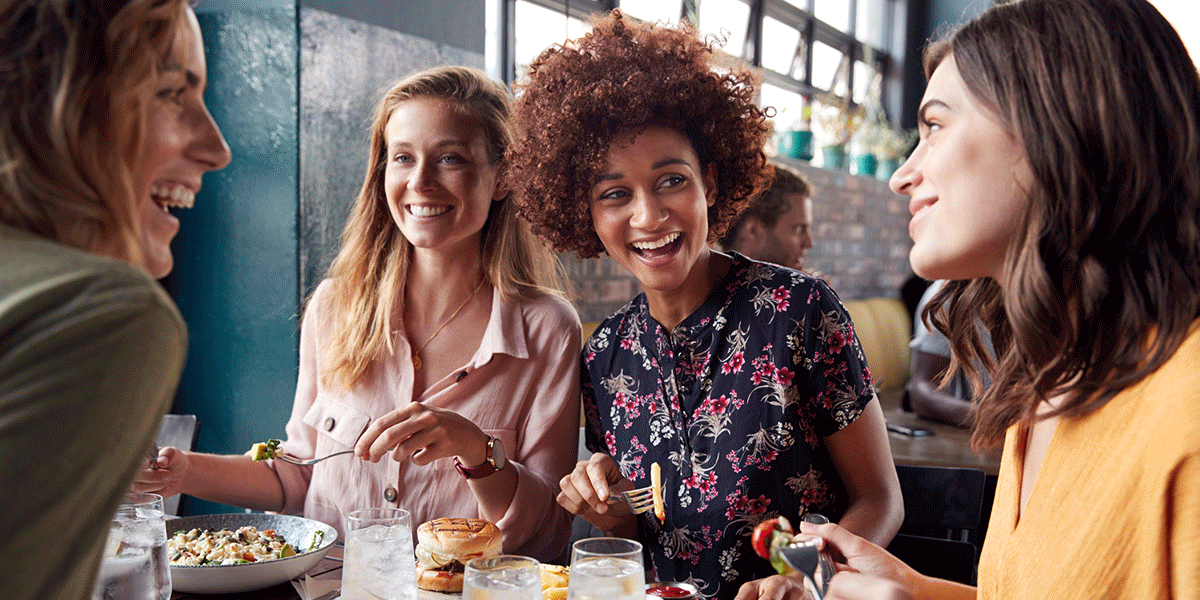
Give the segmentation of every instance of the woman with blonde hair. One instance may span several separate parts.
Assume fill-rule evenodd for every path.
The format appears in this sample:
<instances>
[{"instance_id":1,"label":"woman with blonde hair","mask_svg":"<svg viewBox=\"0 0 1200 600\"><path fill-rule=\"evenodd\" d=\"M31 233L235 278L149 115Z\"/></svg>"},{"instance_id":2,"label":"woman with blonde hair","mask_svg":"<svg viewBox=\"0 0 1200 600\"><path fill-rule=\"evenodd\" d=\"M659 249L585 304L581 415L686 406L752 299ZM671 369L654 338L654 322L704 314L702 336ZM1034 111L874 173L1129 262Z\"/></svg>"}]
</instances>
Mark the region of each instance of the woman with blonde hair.
<instances>
[{"instance_id":1,"label":"woman with blonde hair","mask_svg":"<svg viewBox=\"0 0 1200 600\"><path fill-rule=\"evenodd\" d=\"M385 94L374 119L366 178L329 274L308 302L302 328L300 373L294 408L282 450L301 459L354 448L360 460L346 457L303 468L280 461L253 462L248 456L214 456L163 449L158 471L142 471L148 486L254 508L300 513L342 528L345 513L370 506L398 506L412 511L413 525L438 517L480 517L496 523L504 534L504 550L551 560L560 554L570 530L570 516L554 502L558 479L570 472L576 453L579 419L577 378L580 323L571 305L560 296L557 261L529 232L496 182L501 159L509 141L507 90L476 69L443 66L408 77Z\"/></svg>"},{"instance_id":2,"label":"woman with blonde hair","mask_svg":"<svg viewBox=\"0 0 1200 600\"><path fill-rule=\"evenodd\" d=\"M0 4L0 102L5 114L0 132L0 457L0 488L7 490L0 522L0 562L6 566L0 584L7 599L90 599L113 515L153 440L178 384L186 351L186 327L174 303L155 281L172 270L170 242L181 224L167 209L191 207L205 172L225 167L231 154L203 101L207 70L198 21L184 0L81 1L41 0Z\"/></svg>"}]
</instances>

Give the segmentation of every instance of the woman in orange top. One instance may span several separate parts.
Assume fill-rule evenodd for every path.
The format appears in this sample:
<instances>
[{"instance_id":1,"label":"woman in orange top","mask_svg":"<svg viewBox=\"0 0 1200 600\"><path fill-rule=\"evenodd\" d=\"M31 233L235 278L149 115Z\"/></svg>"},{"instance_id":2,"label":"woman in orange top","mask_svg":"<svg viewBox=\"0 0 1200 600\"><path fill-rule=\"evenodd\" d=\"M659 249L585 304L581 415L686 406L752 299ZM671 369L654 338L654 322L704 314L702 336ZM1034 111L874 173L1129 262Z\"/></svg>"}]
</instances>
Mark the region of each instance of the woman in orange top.
<instances>
[{"instance_id":1,"label":"woman in orange top","mask_svg":"<svg viewBox=\"0 0 1200 600\"><path fill-rule=\"evenodd\" d=\"M975 441L1005 446L993 513L979 564L979 589L922 576L878 548L833 525L803 527L804 534L824 537L849 572L834 577L828 598L1191 599L1200 598L1200 340L1195 321L1200 313L1200 78L1177 33L1146 0L1029 0L999 4L928 49L925 62L929 84L919 111L921 142L890 184L910 199L913 270L922 277L951 279L927 309L935 326L947 334L954 351L952 366L972 372L975 358L986 363L994 381L975 401ZM983 352L975 318L987 324L998 355L994 362Z\"/></svg>"}]
</instances>

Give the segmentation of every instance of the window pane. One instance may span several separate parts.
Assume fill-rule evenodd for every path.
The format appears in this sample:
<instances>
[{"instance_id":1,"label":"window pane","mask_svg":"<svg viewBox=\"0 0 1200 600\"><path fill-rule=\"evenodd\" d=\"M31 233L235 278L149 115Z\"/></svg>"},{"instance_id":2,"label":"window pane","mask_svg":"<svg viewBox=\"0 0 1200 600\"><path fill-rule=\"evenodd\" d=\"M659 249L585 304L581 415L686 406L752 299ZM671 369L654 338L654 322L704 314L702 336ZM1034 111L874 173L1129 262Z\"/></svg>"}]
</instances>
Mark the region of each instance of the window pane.
<instances>
[{"instance_id":1,"label":"window pane","mask_svg":"<svg viewBox=\"0 0 1200 600\"><path fill-rule=\"evenodd\" d=\"M837 77L839 69L845 56L843 52L818 41L813 43L813 75L812 82L813 86L823 90L830 91L833 85L832 91L836 94L844 95L847 89L845 77Z\"/></svg>"},{"instance_id":2,"label":"window pane","mask_svg":"<svg viewBox=\"0 0 1200 600\"><path fill-rule=\"evenodd\" d=\"M866 104L868 99L873 96L873 101L875 106L880 105L879 89L874 89L878 84L875 77L876 70L872 67L862 61L855 61L854 66L854 80L853 101L859 104Z\"/></svg>"},{"instance_id":3,"label":"window pane","mask_svg":"<svg viewBox=\"0 0 1200 600\"><path fill-rule=\"evenodd\" d=\"M656 22L664 22L674 24L678 22L682 14L682 5L681 0L622 0L618 3L620 8L624 13L645 21Z\"/></svg>"},{"instance_id":4,"label":"window pane","mask_svg":"<svg viewBox=\"0 0 1200 600\"><path fill-rule=\"evenodd\" d=\"M530 62L550 45L583 35L591 28L579 19L566 17L562 11L554 11L524 0L517 0L515 7L515 44L514 51L518 78L523 75Z\"/></svg>"},{"instance_id":5,"label":"window pane","mask_svg":"<svg viewBox=\"0 0 1200 600\"><path fill-rule=\"evenodd\" d=\"M849 0L814 0L814 12L817 19L821 20L839 30L845 32L849 32L849 21L850 15Z\"/></svg>"},{"instance_id":6,"label":"window pane","mask_svg":"<svg viewBox=\"0 0 1200 600\"><path fill-rule=\"evenodd\" d=\"M885 0L858 0L855 37L861 41L878 49L882 49L887 47L885 31L885 21L888 4Z\"/></svg>"},{"instance_id":7,"label":"window pane","mask_svg":"<svg viewBox=\"0 0 1200 600\"><path fill-rule=\"evenodd\" d=\"M761 98L760 107L772 107L776 110L773 119L775 131L797 130L802 128L802 111L805 101L803 96L795 92L764 83L761 88Z\"/></svg>"},{"instance_id":8,"label":"window pane","mask_svg":"<svg viewBox=\"0 0 1200 600\"><path fill-rule=\"evenodd\" d=\"M700 32L705 36L713 34L727 40L724 47L725 51L734 56L742 56L745 45L750 9L749 5L741 0L704 0L699 3L698 14Z\"/></svg>"},{"instance_id":9,"label":"window pane","mask_svg":"<svg viewBox=\"0 0 1200 600\"><path fill-rule=\"evenodd\" d=\"M762 66L782 74L789 74L792 69L792 63L800 38L800 31L777 20L768 16L763 19L763 43Z\"/></svg>"}]
</instances>

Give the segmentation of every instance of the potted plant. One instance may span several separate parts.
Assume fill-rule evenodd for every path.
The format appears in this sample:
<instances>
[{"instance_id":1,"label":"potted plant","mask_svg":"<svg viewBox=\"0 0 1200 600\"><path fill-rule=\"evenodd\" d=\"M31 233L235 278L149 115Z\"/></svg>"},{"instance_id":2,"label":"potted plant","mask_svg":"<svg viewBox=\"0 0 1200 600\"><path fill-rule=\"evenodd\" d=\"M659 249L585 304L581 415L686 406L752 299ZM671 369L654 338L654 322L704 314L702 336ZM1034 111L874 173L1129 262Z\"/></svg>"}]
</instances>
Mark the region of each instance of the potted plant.
<instances>
[{"instance_id":1,"label":"potted plant","mask_svg":"<svg viewBox=\"0 0 1200 600\"><path fill-rule=\"evenodd\" d=\"M780 133L778 146L780 154L795 159L807 161L813 159L813 134L811 129L812 113L812 107L806 96L801 109L801 114L792 121L788 129ZM785 107L779 115L779 122L785 122L787 108Z\"/></svg>"},{"instance_id":2,"label":"potted plant","mask_svg":"<svg viewBox=\"0 0 1200 600\"><path fill-rule=\"evenodd\" d=\"M818 102L818 106L813 111L813 119L817 137L821 145L824 167L832 169L845 169L846 147L864 119L864 110L860 107L851 107L849 99L825 93Z\"/></svg>"},{"instance_id":3,"label":"potted plant","mask_svg":"<svg viewBox=\"0 0 1200 600\"><path fill-rule=\"evenodd\" d=\"M856 131L852 136L849 146L849 154L852 166L852 172L857 175L875 178L877 167L877 151L878 141L883 132L884 126L877 121L867 120Z\"/></svg>"},{"instance_id":4,"label":"potted plant","mask_svg":"<svg viewBox=\"0 0 1200 600\"><path fill-rule=\"evenodd\" d=\"M885 181L889 180L911 148L917 137L917 132L913 130L900 130L889 127L882 127L879 132L875 145L875 152L879 160L875 174L878 179Z\"/></svg>"}]
</instances>

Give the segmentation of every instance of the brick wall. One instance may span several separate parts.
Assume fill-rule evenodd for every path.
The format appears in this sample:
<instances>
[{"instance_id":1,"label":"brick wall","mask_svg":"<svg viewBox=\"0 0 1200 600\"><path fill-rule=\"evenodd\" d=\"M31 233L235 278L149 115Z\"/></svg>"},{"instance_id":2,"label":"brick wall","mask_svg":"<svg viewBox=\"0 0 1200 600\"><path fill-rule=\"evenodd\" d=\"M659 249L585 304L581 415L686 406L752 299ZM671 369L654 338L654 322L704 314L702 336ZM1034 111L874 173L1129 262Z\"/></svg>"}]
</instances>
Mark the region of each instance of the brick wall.
<instances>
[{"instance_id":1,"label":"brick wall","mask_svg":"<svg viewBox=\"0 0 1200 600\"><path fill-rule=\"evenodd\" d=\"M814 215L815 245L806 255L805 264L828 275L828 281L843 300L882 296L898 298L900 287L910 274L907 257L911 242L907 232L908 219L907 198L894 194L883 181L851 175L847 172L821 169L799 161L779 159L779 162L804 173L814 187ZM639 283L614 261L608 258L581 260L569 254L559 256L573 285L573 300L583 323L601 320L625 304L641 290Z\"/></svg>"},{"instance_id":2,"label":"brick wall","mask_svg":"<svg viewBox=\"0 0 1200 600\"><path fill-rule=\"evenodd\" d=\"M779 161L803 173L815 189L813 203L815 240L813 248L806 253L805 264L828 275L828 281L844 300L878 297L898 297L900 288L911 273L908 261L908 252L912 245L907 228L909 220L908 199L892 192L884 181L851 175L847 172L822 169L797 161Z\"/></svg>"}]
</instances>

